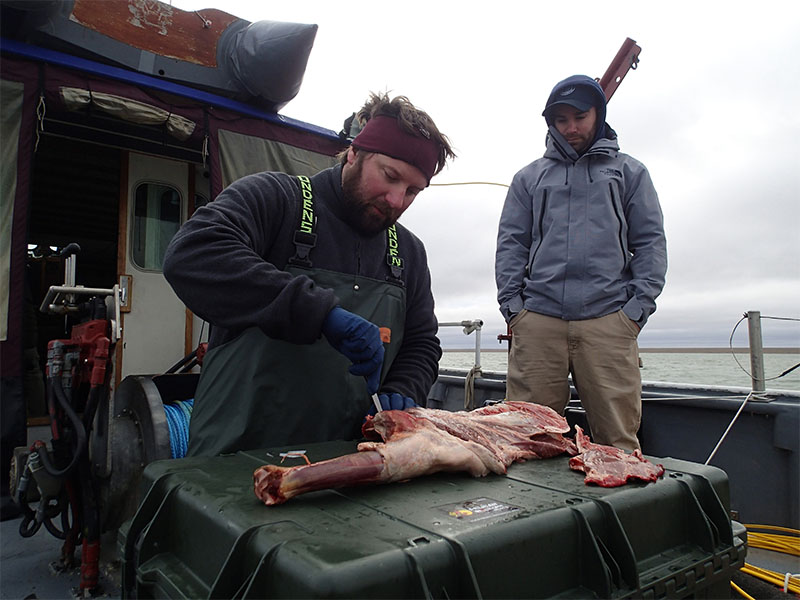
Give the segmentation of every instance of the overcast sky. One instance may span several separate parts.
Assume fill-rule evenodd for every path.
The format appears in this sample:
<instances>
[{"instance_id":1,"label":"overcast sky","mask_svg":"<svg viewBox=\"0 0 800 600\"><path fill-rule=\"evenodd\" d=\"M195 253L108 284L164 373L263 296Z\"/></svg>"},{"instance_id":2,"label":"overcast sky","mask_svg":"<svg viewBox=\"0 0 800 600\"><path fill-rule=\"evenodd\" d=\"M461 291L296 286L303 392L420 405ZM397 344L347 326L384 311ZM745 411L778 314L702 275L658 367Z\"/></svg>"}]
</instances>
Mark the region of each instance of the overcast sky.
<instances>
[{"instance_id":1,"label":"overcast sky","mask_svg":"<svg viewBox=\"0 0 800 600\"><path fill-rule=\"evenodd\" d=\"M339 132L345 118L360 107L371 90L404 95L430 114L455 147L458 157L433 183L483 182L507 185L518 170L543 155L546 127L540 112L554 83L575 73L601 77L627 36L642 47L638 70L630 71L609 104L607 122L618 132L621 149L647 165L661 200L667 234L669 263L667 282L656 311L640 336L641 347L727 346L733 328L745 312L756 309L766 316L800 319L800 55L800 2L556 2L409 0L401 2L353 1L172 0L173 6L184 9L218 8L249 21L269 20L319 24L319 28L301 90L281 113ZM432 186L420 195L400 220L426 242L439 321L483 320L483 346L494 347L505 326L497 308L493 269L497 224L507 189L501 185ZM800 346L800 321L763 320L764 346ZM445 346L475 344L455 328L441 333ZM733 345L747 345L747 327L744 323L737 329Z\"/></svg>"}]
</instances>

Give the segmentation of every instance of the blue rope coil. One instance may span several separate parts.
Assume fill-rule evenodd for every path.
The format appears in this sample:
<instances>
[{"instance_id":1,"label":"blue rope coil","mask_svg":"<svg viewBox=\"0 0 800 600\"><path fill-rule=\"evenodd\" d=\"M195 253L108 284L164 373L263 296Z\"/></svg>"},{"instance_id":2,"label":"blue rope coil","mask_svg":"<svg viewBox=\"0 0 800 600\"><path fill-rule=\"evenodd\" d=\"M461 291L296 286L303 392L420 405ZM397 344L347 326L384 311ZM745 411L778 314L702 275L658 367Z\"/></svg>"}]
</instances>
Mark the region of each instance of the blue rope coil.
<instances>
[{"instance_id":1,"label":"blue rope coil","mask_svg":"<svg viewBox=\"0 0 800 600\"><path fill-rule=\"evenodd\" d=\"M189 426L193 405L193 398L185 401L179 401L172 403L164 404L165 413L169 430L171 453L171 458L185 458L188 445Z\"/></svg>"}]
</instances>

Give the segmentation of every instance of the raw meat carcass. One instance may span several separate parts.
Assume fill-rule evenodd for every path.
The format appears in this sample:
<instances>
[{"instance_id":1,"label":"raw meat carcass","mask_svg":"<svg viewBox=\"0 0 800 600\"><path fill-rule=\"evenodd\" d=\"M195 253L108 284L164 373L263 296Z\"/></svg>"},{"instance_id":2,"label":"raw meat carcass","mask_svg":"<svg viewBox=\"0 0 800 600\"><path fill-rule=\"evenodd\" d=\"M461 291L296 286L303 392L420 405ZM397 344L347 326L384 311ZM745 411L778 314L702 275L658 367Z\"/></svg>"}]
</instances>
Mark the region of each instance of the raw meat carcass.
<instances>
[{"instance_id":1,"label":"raw meat carcass","mask_svg":"<svg viewBox=\"0 0 800 600\"><path fill-rule=\"evenodd\" d=\"M437 472L465 471L474 476L484 476L490 472L503 474L511 463L531 459L546 458L565 453L573 455L578 451L573 442L562 435L570 429L565 419L550 408L526 402L504 402L468 412L452 412L434 409L414 408L404 411L383 411L364 422L363 433L369 441L358 444L358 452L318 463L287 468L273 465L262 466L254 472L255 494L267 505L281 504L293 496L316 490L366 484L397 482Z\"/></svg>"},{"instance_id":2,"label":"raw meat carcass","mask_svg":"<svg viewBox=\"0 0 800 600\"><path fill-rule=\"evenodd\" d=\"M623 450L613 447L593 443L580 427L576 425L576 434L575 438L579 454L570 459L569 466L574 470L581 471L586 474L584 482L604 487L614 487L624 485L630 478L646 482L653 482L664 474L664 467L659 464L653 464L644 458L640 450L635 450L632 454L628 454Z\"/></svg>"}]
</instances>

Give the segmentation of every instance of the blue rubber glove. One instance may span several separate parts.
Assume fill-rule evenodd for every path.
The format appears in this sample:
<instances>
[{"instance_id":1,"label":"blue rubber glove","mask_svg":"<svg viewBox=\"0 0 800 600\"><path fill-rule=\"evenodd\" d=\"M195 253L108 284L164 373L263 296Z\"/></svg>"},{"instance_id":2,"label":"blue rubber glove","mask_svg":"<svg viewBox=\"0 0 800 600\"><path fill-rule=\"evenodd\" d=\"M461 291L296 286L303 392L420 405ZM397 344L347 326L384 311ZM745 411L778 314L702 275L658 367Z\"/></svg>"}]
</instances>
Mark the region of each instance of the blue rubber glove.
<instances>
[{"instance_id":1,"label":"blue rubber glove","mask_svg":"<svg viewBox=\"0 0 800 600\"><path fill-rule=\"evenodd\" d=\"M378 395L381 406L383 410L406 410L406 409L418 406L412 398L404 396L399 393L382 393ZM377 410L375 406L371 406L368 414L373 416L376 414Z\"/></svg>"},{"instance_id":2,"label":"blue rubber glove","mask_svg":"<svg viewBox=\"0 0 800 600\"><path fill-rule=\"evenodd\" d=\"M378 326L355 314L337 306L330 311L323 323L322 332L332 347L348 358L353 363L348 370L353 375L366 377L368 393L371 395L377 392L380 382L380 376L385 351Z\"/></svg>"}]
</instances>

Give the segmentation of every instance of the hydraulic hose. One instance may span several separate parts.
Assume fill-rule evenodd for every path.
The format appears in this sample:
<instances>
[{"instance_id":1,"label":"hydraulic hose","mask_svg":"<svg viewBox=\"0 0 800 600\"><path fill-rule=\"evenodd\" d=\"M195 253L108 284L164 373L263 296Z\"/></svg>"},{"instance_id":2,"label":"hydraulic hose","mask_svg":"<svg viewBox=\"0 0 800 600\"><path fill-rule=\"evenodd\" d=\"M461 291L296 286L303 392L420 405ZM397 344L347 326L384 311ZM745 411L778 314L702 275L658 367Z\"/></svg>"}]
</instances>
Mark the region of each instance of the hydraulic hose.
<instances>
[{"instance_id":1,"label":"hydraulic hose","mask_svg":"<svg viewBox=\"0 0 800 600\"><path fill-rule=\"evenodd\" d=\"M19 528L19 534L23 537L31 537L38 531L42 524L42 521L36 519L36 513L33 511L25 500L27 489L31 479L32 472L30 466L30 456L24 467L15 495L15 499L17 504L21 509L23 516Z\"/></svg>"},{"instance_id":2,"label":"hydraulic hose","mask_svg":"<svg viewBox=\"0 0 800 600\"><path fill-rule=\"evenodd\" d=\"M188 364L186 363L191 363L191 366L185 368L185 370L192 368L196 364L195 360L197 356L197 348L191 352L171 367L164 373L168 374L172 374L178 371L182 367Z\"/></svg>"},{"instance_id":3,"label":"hydraulic hose","mask_svg":"<svg viewBox=\"0 0 800 600\"><path fill-rule=\"evenodd\" d=\"M87 442L86 431L80 419L70 405L62 386L60 376L56 375L48 378L52 390L62 408L74 427L77 437L77 442L74 454L69 464L65 468L60 470L53 466L44 447L37 448L37 452L42 462L42 465L51 476L60 478L68 474L77 464L83 452Z\"/></svg>"},{"instance_id":4,"label":"hydraulic hose","mask_svg":"<svg viewBox=\"0 0 800 600\"><path fill-rule=\"evenodd\" d=\"M62 505L60 498L59 501L58 513L54 517L45 519L43 523L49 533L58 539L66 539L66 533L70 528L68 512L69 512L69 505ZM61 525L62 529L60 529L53 523L52 519L60 515L61 519Z\"/></svg>"},{"instance_id":5,"label":"hydraulic hose","mask_svg":"<svg viewBox=\"0 0 800 600\"><path fill-rule=\"evenodd\" d=\"M92 386L89 391L86 406L84 410L83 419L84 431L87 432L91 431L92 425L96 410L97 410L103 389L103 386Z\"/></svg>"},{"instance_id":6,"label":"hydraulic hose","mask_svg":"<svg viewBox=\"0 0 800 600\"><path fill-rule=\"evenodd\" d=\"M65 535L52 523L52 519L60 514L66 531L66 511L68 507L63 503L63 489L57 499L55 505L51 505L50 500L54 497L45 495L45 491L40 487L42 495L39 505L35 511L29 506L26 497L26 493L33 480L38 484L36 472L42 470L43 466L37 451L39 443L43 446L43 442L36 442L32 448L24 467L20 481L15 494L15 501L21 509L23 516L19 528L19 532L22 537L30 537L37 533L43 523L49 532L57 538L64 539ZM46 485L45 490L50 488Z\"/></svg>"}]
</instances>

